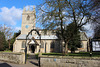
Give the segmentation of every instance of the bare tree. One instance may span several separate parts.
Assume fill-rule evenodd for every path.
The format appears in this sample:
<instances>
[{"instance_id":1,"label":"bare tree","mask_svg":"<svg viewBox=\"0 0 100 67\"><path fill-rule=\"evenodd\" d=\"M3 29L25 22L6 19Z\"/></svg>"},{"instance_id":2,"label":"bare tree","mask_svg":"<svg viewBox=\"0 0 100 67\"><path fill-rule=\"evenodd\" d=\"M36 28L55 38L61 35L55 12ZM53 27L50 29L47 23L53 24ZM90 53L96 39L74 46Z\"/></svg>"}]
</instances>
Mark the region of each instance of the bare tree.
<instances>
[{"instance_id":1,"label":"bare tree","mask_svg":"<svg viewBox=\"0 0 100 67\"><path fill-rule=\"evenodd\" d=\"M6 40L7 42L8 40L9 48L10 50L10 39L12 38L13 32L11 27L6 27L8 26L4 24L3 27L1 24L0 27L0 31L4 33Z\"/></svg>"},{"instance_id":2,"label":"bare tree","mask_svg":"<svg viewBox=\"0 0 100 67\"><path fill-rule=\"evenodd\" d=\"M6 38L6 40L10 39L11 38L13 33L13 29L10 27L6 27L8 26L4 24L3 27L1 24L0 29L0 31L4 32L4 34Z\"/></svg>"},{"instance_id":3,"label":"bare tree","mask_svg":"<svg viewBox=\"0 0 100 67\"><path fill-rule=\"evenodd\" d=\"M43 4L39 5L39 11L41 12L39 16L38 15L38 20L41 22L44 27L44 28L49 29L55 29L59 26L60 26L59 30L61 33L60 35L62 36L60 37L64 42L65 53L69 52L68 51L68 44L71 39L72 37L73 39L73 32L74 34L78 32L74 32L78 29L78 30L82 30L83 26L84 25L85 25L91 21L92 19L92 14L93 14L90 10L92 6L91 5L87 0L45 0L45 2ZM63 26L68 26L70 23L74 23L74 30L72 33L71 31L69 35L65 35L67 32L66 33L67 29Z\"/></svg>"},{"instance_id":4,"label":"bare tree","mask_svg":"<svg viewBox=\"0 0 100 67\"><path fill-rule=\"evenodd\" d=\"M100 0L91 0L91 4L92 6L91 11L94 13L92 19L93 20L92 23L92 27L94 31L94 35L93 38L98 38L96 39L100 38Z\"/></svg>"},{"instance_id":5,"label":"bare tree","mask_svg":"<svg viewBox=\"0 0 100 67\"><path fill-rule=\"evenodd\" d=\"M92 38L99 39L100 39L100 24L99 24L95 26L94 29L94 37Z\"/></svg>"}]
</instances>

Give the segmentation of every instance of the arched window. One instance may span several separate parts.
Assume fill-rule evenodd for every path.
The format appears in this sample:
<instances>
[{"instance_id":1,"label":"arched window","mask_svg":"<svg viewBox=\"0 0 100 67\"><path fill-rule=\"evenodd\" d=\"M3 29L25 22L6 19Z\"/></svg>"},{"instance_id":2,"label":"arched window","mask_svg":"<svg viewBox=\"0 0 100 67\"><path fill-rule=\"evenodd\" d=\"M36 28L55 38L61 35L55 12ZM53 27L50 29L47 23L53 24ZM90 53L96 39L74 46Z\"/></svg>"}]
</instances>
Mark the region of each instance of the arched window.
<instances>
[{"instance_id":1,"label":"arched window","mask_svg":"<svg viewBox=\"0 0 100 67\"><path fill-rule=\"evenodd\" d=\"M44 48L44 43L45 42L41 41L41 48Z\"/></svg>"},{"instance_id":2,"label":"arched window","mask_svg":"<svg viewBox=\"0 0 100 67\"><path fill-rule=\"evenodd\" d=\"M24 40L22 43L22 48L26 48L25 47L26 42Z\"/></svg>"},{"instance_id":3,"label":"arched window","mask_svg":"<svg viewBox=\"0 0 100 67\"><path fill-rule=\"evenodd\" d=\"M30 18L29 14L27 17L27 20L31 19Z\"/></svg>"},{"instance_id":4,"label":"arched window","mask_svg":"<svg viewBox=\"0 0 100 67\"><path fill-rule=\"evenodd\" d=\"M51 41L50 52L54 52L55 46L55 42L53 41L52 43Z\"/></svg>"},{"instance_id":5,"label":"arched window","mask_svg":"<svg viewBox=\"0 0 100 67\"><path fill-rule=\"evenodd\" d=\"M81 44L81 48L84 48L84 45L82 41Z\"/></svg>"},{"instance_id":6,"label":"arched window","mask_svg":"<svg viewBox=\"0 0 100 67\"><path fill-rule=\"evenodd\" d=\"M55 49L54 48L55 44L54 40L52 43L51 41L51 48Z\"/></svg>"}]
</instances>

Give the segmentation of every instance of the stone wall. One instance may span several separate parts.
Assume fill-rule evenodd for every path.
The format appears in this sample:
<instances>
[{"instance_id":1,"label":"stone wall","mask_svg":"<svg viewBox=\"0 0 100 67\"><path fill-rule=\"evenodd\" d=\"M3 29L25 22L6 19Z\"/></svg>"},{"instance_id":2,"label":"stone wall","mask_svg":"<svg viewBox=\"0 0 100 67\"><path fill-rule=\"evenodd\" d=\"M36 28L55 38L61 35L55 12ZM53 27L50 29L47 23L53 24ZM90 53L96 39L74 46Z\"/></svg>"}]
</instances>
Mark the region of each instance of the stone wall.
<instances>
[{"instance_id":1,"label":"stone wall","mask_svg":"<svg viewBox=\"0 0 100 67\"><path fill-rule=\"evenodd\" d=\"M68 57L62 56L40 56L40 66L43 67L100 67L100 57L70 57L66 56Z\"/></svg>"},{"instance_id":2,"label":"stone wall","mask_svg":"<svg viewBox=\"0 0 100 67\"><path fill-rule=\"evenodd\" d=\"M25 58L24 53L0 53L0 60L5 61L6 61L19 64L24 64L25 62Z\"/></svg>"}]
</instances>

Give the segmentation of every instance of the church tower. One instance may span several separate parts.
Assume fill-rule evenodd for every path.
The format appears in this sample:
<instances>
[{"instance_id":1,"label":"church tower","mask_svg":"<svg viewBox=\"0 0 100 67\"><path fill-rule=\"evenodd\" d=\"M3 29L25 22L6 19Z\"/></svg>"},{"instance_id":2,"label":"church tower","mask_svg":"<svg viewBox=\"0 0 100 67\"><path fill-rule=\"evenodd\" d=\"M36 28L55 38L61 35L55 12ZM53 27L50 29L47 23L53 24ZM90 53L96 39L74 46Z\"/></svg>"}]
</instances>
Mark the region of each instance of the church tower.
<instances>
[{"instance_id":1,"label":"church tower","mask_svg":"<svg viewBox=\"0 0 100 67\"><path fill-rule=\"evenodd\" d=\"M27 11L25 7L24 7L22 15L22 21L21 34L29 34L27 33L31 31L29 30L35 29L36 18L36 14L35 7L34 5L32 11L29 6L28 10Z\"/></svg>"}]
</instances>

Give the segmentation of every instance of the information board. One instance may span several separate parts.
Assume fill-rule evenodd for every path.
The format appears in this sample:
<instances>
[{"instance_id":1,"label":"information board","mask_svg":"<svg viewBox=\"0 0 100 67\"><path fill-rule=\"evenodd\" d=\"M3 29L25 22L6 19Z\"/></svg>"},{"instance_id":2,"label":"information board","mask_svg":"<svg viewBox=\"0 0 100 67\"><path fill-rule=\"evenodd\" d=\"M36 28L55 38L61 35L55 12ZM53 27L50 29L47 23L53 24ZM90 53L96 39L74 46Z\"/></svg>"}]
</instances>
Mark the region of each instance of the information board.
<instances>
[{"instance_id":1,"label":"information board","mask_svg":"<svg viewBox=\"0 0 100 67\"><path fill-rule=\"evenodd\" d=\"M92 41L92 50L95 51L100 51L100 41Z\"/></svg>"}]
</instances>

